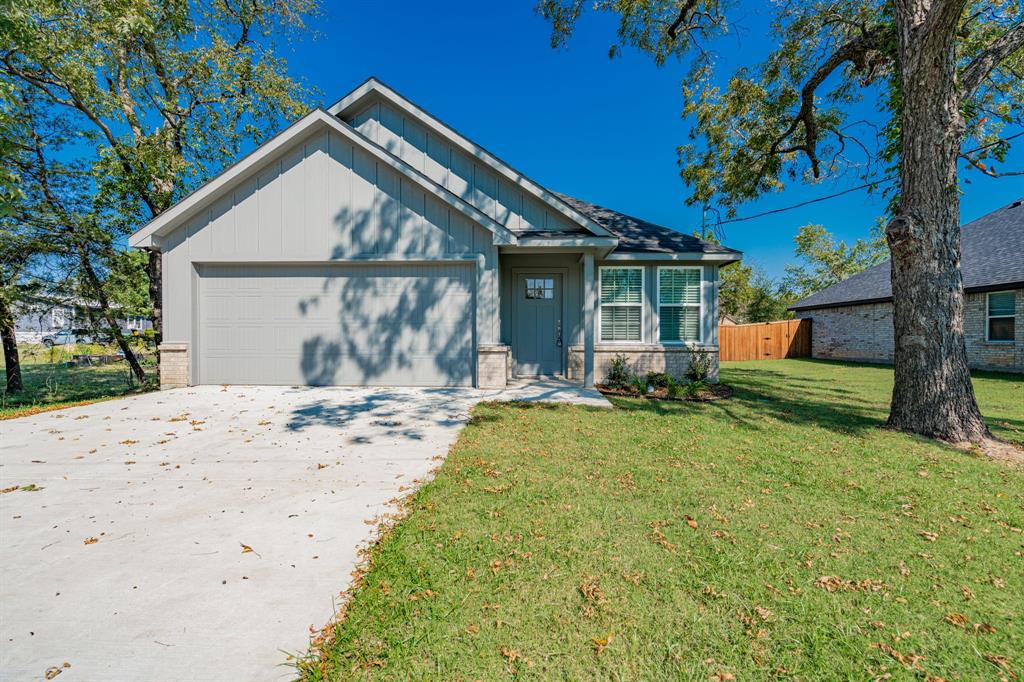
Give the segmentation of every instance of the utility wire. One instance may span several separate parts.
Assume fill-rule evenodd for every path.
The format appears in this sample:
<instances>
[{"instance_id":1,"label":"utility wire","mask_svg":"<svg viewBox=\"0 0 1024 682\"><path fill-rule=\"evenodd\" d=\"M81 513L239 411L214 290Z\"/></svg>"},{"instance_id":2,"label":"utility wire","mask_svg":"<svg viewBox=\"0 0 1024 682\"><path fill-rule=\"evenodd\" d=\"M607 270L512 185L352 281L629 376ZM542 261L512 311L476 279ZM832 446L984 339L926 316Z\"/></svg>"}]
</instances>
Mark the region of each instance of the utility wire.
<instances>
[{"instance_id":1,"label":"utility wire","mask_svg":"<svg viewBox=\"0 0 1024 682\"><path fill-rule=\"evenodd\" d=\"M751 220L769 215L785 212L791 210L812 204L825 201L850 193L879 185L885 182L897 179L898 175L892 175L884 178L857 186L829 195L809 200L785 207L771 210L747 216L719 221L717 224L721 225Z\"/></svg>"},{"instance_id":2,"label":"utility wire","mask_svg":"<svg viewBox=\"0 0 1024 682\"><path fill-rule=\"evenodd\" d=\"M717 221L715 226L747 221L770 215L784 212L805 206L829 200L850 193L877 186L883 183L897 179L899 175L895 174L829 195L809 200L785 207L771 210L747 216ZM961 156L972 154L992 146L1007 142L1023 135L1024 132L1020 132L962 153Z\"/></svg>"}]
</instances>

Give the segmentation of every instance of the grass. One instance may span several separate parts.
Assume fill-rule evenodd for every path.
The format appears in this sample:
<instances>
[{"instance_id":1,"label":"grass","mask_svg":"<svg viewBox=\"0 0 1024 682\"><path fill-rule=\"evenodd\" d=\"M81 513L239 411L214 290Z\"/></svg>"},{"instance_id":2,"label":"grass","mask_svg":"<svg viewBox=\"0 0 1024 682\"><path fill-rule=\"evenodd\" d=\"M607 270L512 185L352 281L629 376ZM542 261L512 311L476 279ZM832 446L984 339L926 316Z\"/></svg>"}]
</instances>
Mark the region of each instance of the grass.
<instances>
[{"instance_id":1,"label":"grass","mask_svg":"<svg viewBox=\"0 0 1024 682\"><path fill-rule=\"evenodd\" d=\"M0 420L19 417L46 411L104 400L152 389L153 384L141 388L131 375L125 361L89 366L68 366L74 354L106 354L116 352L112 349L90 344L79 347L56 347L48 350L42 346L25 346L19 347L24 390L18 393L8 394L3 390L6 383L6 371L0 372ZM145 366L148 372L155 375L155 366L151 360Z\"/></svg>"},{"instance_id":2,"label":"grass","mask_svg":"<svg viewBox=\"0 0 1024 682\"><path fill-rule=\"evenodd\" d=\"M995 679L1024 674L1024 471L932 442L883 429L891 381L889 368L793 360L734 364L723 368L722 379L737 388L733 399L705 404L616 399L614 411L550 405L481 404L436 476L408 501L408 515L372 549L370 566L332 637L298 667L303 679L695 679L867 679L888 674L894 679ZM978 398L997 435L1024 442L1024 376L977 375Z\"/></svg>"}]
</instances>

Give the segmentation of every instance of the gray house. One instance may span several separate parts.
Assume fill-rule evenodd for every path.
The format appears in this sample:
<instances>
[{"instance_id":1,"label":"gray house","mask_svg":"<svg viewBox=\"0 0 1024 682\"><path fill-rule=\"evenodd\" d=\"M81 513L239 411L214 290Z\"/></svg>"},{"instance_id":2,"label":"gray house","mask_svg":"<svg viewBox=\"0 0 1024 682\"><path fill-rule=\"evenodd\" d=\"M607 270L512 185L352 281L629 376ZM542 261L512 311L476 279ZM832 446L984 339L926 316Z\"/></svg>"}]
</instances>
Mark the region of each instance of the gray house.
<instances>
[{"instance_id":1,"label":"gray house","mask_svg":"<svg viewBox=\"0 0 1024 682\"><path fill-rule=\"evenodd\" d=\"M503 386L512 377L558 376L590 385L604 377L609 359L623 352L638 369L684 373L693 349L707 350L717 359L717 287L719 266L741 259L739 252L545 189L375 79L370 79L328 109L313 111L135 233L129 244L162 251L164 324L161 385L212 384Z\"/></svg>"},{"instance_id":2,"label":"gray house","mask_svg":"<svg viewBox=\"0 0 1024 682\"><path fill-rule=\"evenodd\" d=\"M1024 372L1024 200L1020 200L961 226L961 265L965 291L965 311L964 328L969 364L975 368ZM799 319L812 318L812 356L816 358L892 362L894 341L890 263L886 261L802 300L790 307Z\"/></svg>"}]
</instances>

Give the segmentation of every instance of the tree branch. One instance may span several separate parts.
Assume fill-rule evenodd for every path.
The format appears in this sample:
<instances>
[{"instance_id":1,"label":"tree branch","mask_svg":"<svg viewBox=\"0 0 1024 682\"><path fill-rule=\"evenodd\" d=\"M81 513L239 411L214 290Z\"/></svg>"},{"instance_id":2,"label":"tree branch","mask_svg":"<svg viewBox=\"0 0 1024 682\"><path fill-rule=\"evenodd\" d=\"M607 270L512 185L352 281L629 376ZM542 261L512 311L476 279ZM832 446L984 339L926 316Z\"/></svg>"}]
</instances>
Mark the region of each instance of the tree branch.
<instances>
[{"instance_id":1,"label":"tree branch","mask_svg":"<svg viewBox=\"0 0 1024 682\"><path fill-rule=\"evenodd\" d=\"M820 177L820 162L817 156L818 124L814 114L814 101L817 88L837 69L847 62L854 64L864 74L862 80L868 83L872 79L876 68L889 60L880 51L884 38L891 27L879 25L863 32L860 36L849 41L842 45L814 72L801 89L801 106L788 127L771 145L768 156L802 151L810 160L814 177ZM800 143L782 146L802 124L804 131L804 140Z\"/></svg>"},{"instance_id":2,"label":"tree branch","mask_svg":"<svg viewBox=\"0 0 1024 682\"><path fill-rule=\"evenodd\" d=\"M680 10L676 18L666 31L668 37L674 41L677 37L679 29L684 23L688 21L690 13L697 4L697 0L686 0Z\"/></svg>"},{"instance_id":3,"label":"tree branch","mask_svg":"<svg viewBox=\"0 0 1024 682\"><path fill-rule=\"evenodd\" d=\"M968 96L974 93L989 74L1005 59L1024 46L1024 20L1009 29L998 38L987 48L977 55L974 60L963 69L960 79L962 90Z\"/></svg>"}]
</instances>

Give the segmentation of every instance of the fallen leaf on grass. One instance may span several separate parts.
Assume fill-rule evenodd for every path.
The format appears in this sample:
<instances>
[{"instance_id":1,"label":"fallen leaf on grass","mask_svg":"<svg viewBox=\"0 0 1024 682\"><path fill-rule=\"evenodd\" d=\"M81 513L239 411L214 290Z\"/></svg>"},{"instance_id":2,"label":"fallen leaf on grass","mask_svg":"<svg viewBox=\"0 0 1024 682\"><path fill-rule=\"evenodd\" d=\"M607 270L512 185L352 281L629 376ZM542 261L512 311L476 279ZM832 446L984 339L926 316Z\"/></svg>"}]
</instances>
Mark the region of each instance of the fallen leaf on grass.
<instances>
[{"instance_id":1,"label":"fallen leaf on grass","mask_svg":"<svg viewBox=\"0 0 1024 682\"><path fill-rule=\"evenodd\" d=\"M858 581L850 580L844 580L836 576L821 576L815 580L815 586L824 589L829 592L846 591L881 591L885 586L883 582L869 578Z\"/></svg>"},{"instance_id":2,"label":"fallen leaf on grass","mask_svg":"<svg viewBox=\"0 0 1024 682\"><path fill-rule=\"evenodd\" d=\"M966 616L962 614L958 613L950 613L943 618L949 623L956 626L961 627L967 624L968 620Z\"/></svg>"},{"instance_id":3,"label":"fallen leaf on grass","mask_svg":"<svg viewBox=\"0 0 1024 682\"><path fill-rule=\"evenodd\" d=\"M984 634L991 634L996 632L996 628L986 623L975 623L974 628L977 633Z\"/></svg>"},{"instance_id":4,"label":"fallen leaf on grass","mask_svg":"<svg viewBox=\"0 0 1024 682\"><path fill-rule=\"evenodd\" d=\"M595 650L595 655L599 655L606 649L613 639L613 633L609 633L603 637L595 637L591 639Z\"/></svg>"},{"instance_id":5,"label":"fallen leaf on grass","mask_svg":"<svg viewBox=\"0 0 1024 682\"><path fill-rule=\"evenodd\" d=\"M940 537L936 533L928 531L919 531L919 536L930 542L934 542Z\"/></svg>"},{"instance_id":6,"label":"fallen leaf on grass","mask_svg":"<svg viewBox=\"0 0 1024 682\"><path fill-rule=\"evenodd\" d=\"M698 522L692 517L688 515L684 517L688 526L694 529L698 529Z\"/></svg>"},{"instance_id":7,"label":"fallen leaf on grass","mask_svg":"<svg viewBox=\"0 0 1024 682\"><path fill-rule=\"evenodd\" d=\"M920 662L924 657L913 654L904 654L896 650L891 646L883 642L870 644L870 647L881 650L903 665L909 667L921 669Z\"/></svg>"}]
</instances>

